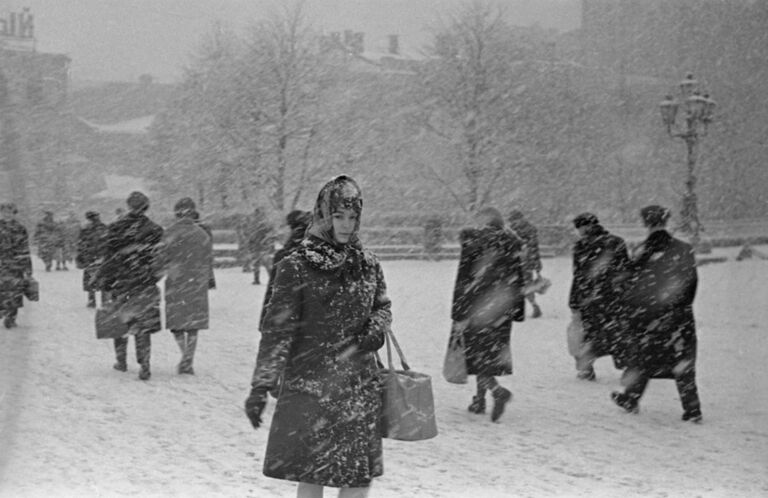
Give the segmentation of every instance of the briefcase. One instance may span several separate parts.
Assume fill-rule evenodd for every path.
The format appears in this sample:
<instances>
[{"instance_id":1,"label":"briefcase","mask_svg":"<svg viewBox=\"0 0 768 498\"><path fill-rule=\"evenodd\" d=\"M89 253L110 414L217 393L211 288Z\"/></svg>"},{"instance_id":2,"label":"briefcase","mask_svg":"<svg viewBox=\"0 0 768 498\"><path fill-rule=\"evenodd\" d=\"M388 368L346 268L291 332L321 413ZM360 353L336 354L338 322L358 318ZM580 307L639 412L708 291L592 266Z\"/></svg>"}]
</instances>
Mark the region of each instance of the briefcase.
<instances>
[{"instance_id":1,"label":"briefcase","mask_svg":"<svg viewBox=\"0 0 768 498\"><path fill-rule=\"evenodd\" d=\"M110 339L119 338L128 335L129 326L121 320L121 306L119 302L115 301L110 301L97 308L95 316L95 326L97 339Z\"/></svg>"}]
</instances>

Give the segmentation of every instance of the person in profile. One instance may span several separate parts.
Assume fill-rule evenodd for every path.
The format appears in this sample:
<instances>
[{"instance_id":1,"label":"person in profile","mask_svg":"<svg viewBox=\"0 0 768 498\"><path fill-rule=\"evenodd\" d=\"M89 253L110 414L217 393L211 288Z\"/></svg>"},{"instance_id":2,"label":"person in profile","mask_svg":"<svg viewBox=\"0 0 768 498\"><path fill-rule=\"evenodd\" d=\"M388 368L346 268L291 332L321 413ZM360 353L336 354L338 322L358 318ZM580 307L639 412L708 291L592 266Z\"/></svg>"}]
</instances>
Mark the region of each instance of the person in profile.
<instances>
[{"instance_id":1,"label":"person in profile","mask_svg":"<svg viewBox=\"0 0 768 498\"><path fill-rule=\"evenodd\" d=\"M463 229L460 234L461 251L453 297L451 316L453 323L452 334L461 334L465 348L467 374L476 376L477 392L468 408L471 413L482 414L486 411L486 393L490 392L494 400L490 419L495 422L499 420L512 396L511 392L499 384L496 377L512 374L512 359L510 346L513 321L523 321L525 308L523 289L525 283L521 258L522 242L514 232L505 228L502 216L496 208L488 207L480 210L475 217L475 227Z\"/></svg>"},{"instance_id":2,"label":"person in profile","mask_svg":"<svg viewBox=\"0 0 768 498\"><path fill-rule=\"evenodd\" d=\"M86 224L80 231L77 238L75 262L77 267L83 270L82 286L87 295L87 307L96 308L96 293L98 289L96 278L99 266L103 262L107 240L107 226L101 221L99 212L94 211L85 212Z\"/></svg>"},{"instance_id":3,"label":"person in profile","mask_svg":"<svg viewBox=\"0 0 768 498\"><path fill-rule=\"evenodd\" d=\"M666 229L670 213L668 209L658 205L651 205L642 209L640 213L643 223L648 230L648 237L638 248L629 267L629 278L624 300L630 311L628 318L627 340L630 347L624 392L613 392L611 396L614 402L627 412L638 413L639 402L651 378L671 378L675 380L683 409L682 420L697 423L702 422L702 414L696 379L697 340L693 304L697 289L698 280L694 250L691 245L672 236Z\"/></svg>"}]
</instances>

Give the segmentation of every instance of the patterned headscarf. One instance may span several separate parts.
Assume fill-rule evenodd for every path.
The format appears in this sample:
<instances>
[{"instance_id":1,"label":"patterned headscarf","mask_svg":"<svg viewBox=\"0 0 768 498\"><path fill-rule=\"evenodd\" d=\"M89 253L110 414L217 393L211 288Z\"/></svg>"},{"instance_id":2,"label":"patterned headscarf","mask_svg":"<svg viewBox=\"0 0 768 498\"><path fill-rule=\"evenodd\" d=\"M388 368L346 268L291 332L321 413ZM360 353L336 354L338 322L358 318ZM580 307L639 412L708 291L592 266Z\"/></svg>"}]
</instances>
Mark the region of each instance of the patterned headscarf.
<instances>
[{"instance_id":1,"label":"patterned headscarf","mask_svg":"<svg viewBox=\"0 0 768 498\"><path fill-rule=\"evenodd\" d=\"M353 210L358 216L354 233L347 244L359 245L357 234L359 230L363 204L362 191L356 182L350 177L346 175L339 175L328 182L321 188L314 208L312 222L309 229L309 233L330 243L337 244L333 233L332 216L338 209L344 208Z\"/></svg>"}]
</instances>

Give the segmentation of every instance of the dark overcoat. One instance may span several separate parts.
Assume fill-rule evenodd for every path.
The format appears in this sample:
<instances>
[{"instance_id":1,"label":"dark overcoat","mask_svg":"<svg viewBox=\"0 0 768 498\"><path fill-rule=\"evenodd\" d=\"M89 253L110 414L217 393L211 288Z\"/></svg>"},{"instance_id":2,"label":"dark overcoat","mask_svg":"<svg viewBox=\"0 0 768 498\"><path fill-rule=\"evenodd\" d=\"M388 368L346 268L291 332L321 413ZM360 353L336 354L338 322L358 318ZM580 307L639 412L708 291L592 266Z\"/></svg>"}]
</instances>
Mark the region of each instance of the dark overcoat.
<instances>
[{"instance_id":1,"label":"dark overcoat","mask_svg":"<svg viewBox=\"0 0 768 498\"><path fill-rule=\"evenodd\" d=\"M180 218L164 232L161 246L158 252L159 264L162 272L167 278L165 282L165 291L167 328L171 330L194 330L207 329L209 324L209 311L208 290L211 282L212 242L206 231L190 218Z\"/></svg>"},{"instance_id":2,"label":"dark overcoat","mask_svg":"<svg viewBox=\"0 0 768 498\"><path fill-rule=\"evenodd\" d=\"M156 286L158 280L159 270L156 263L156 254L163 235L163 229L142 213L130 212L108 226L107 242L104 261L98 271L99 288L109 293L115 299L124 304L121 309L122 319L130 326L136 325L141 331L156 332L160 330L159 302L159 292Z\"/></svg>"},{"instance_id":3,"label":"dark overcoat","mask_svg":"<svg viewBox=\"0 0 768 498\"><path fill-rule=\"evenodd\" d=\"M640 246L630 267L630 278L624 301L629 309L627 337L630 354L628 360L630 366L642 370L650 377L669 378L695 368L697 342L693 306L698 281L694 251L691 245L674 238L664 230L651 233L644 243Z\"/></svg>"},{"instance_id":4,"label":"dark overcoat","mask_svg":"<svg viewBox=\"0 0 768 498\"><path fill-rule=\"evenodd\" d=\"M60 225L50 218L45 218L36 225L34 236L35 243L38 247L38 256L46 262L50 262L53 258L57 249L62 248L64 244L64 235Z\"/></svg>"},{"instance_id":5,"label":"dark overcoat","mask_svg":"<svg viewBox=\"0 0 768 498\"><path fill-rule=\"evenodd\" d=\"M77 253L75 257L77 266L83 269L83 290L88 291L93 291L97 290L96 277L100 265L105 255L108 229L106 225L99 220L88 224L80 230L77 240Z\"/></svg>"},{"instance_id":6,"label":"dark overcoat","mask_svg":"<svg viewBox=\"0 0 768 498\"><path fill-rule=\"evenodd\" d=\"M380 264L373 254L351 246L339 247L311 234L298 248L279 262L275 274L273 294L266 312L252 386L273 389L282 373L283 379L271 425L264 464L264 474L270 477L334 487L362 487L370 485L372 478L382 474L382 443L378 428L381 405L381 395L374 352L382 346L385 334L391 323L391 306Z\"/></svg>"},{"instance_id":7,"label":"dark overcoat","mask_svg":"<svg viewBox=\"0 0 768 498\"><path fill-rule=\"evenodd\" d=\"M32 274L32 264L30 254L28 232L22 224L15 220L0 220L0 310L4 311L7 308L20 308L23 304L22 294L25 274Z\"/></svg>"},{"instance_id":8,"label":"dark overcoat","mask_svg":"<svg viewBox=\"0 0 768 498\"><path fill-rule=\"evenodd\" d=\"M629 263L628 251L623 239L608 232L600 225L592 225L584 236L575 243L573 249L573 277L569 295L569 308L580 313L584 329L584 341L591 345L591 354L597 357L613 354L618 366L622 366L622 355L618 348L623 318L621 303L623 283Z\"/></svg>"},{"instance_id":9,"label":"dark overcoat","mask_svg":"<svg viewBox=\"0 0 768 498\"><path fill-rule=\"evenodd\" d=\"M512 321L523 321L525 301L522 291L524 280L521 258L521 241L513 232L501 228L485 227L480 229L464 229L461 233L461 252L452 305L452 320L466 324L463 333L468 374L496 376L512 374L512 363L510 347Z\"/></svg>"}]
</instances>

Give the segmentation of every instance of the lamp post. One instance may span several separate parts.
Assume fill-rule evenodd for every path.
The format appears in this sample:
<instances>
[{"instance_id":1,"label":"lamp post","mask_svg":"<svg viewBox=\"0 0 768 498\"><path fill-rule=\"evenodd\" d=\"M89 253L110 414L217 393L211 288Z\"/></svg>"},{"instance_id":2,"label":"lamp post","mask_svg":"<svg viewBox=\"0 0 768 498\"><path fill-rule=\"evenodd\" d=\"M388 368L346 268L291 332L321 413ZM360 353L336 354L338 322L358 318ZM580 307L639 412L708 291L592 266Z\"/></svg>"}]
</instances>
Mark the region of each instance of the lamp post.
<instances>
[{"instance_id":1,"label":"lamp post","mask_svg":"<svg viewBox=\"0 0 768 498\"><path fill-rule=\"evenodd\" d=\"M670 137L680 138L685 142L687 150L687 174L681 212L681 224L680 228L691 236L691 242L694 247L699 246L701 226L698 215L697 197L695 192L696 178L695 174L697 146L701 137L706 136L709 123L711 123L716 102L709 97L706 93L702 95L698 89L698 83L690 73L679 83L680 95L678 100L669 95L660 103L660 108L663 122ZM682 123L677 125L677 114L682 105L684 113Z\"/></svg>"}]
</instances>

